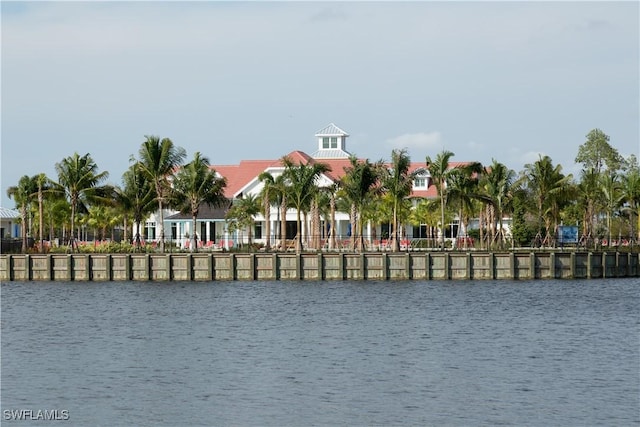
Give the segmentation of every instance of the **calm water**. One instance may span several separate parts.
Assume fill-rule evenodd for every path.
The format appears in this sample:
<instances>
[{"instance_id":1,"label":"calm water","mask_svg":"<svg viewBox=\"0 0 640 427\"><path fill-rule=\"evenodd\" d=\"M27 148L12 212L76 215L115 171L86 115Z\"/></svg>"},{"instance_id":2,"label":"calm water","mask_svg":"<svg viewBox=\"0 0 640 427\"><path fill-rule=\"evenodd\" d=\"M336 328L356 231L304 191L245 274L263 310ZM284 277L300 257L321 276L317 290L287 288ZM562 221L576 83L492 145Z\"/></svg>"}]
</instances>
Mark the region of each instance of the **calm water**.
<instances>
[{"instance_id":1,"label":"calm water","mask_svg":"<svg viewBox=\"0 0 640 427\"><path fill-rule=\"evenodd\" d=\"M624 426L640 424L640 282L636 279L582 281L336 282L92 283L2 283L2 423L26 426L31 423L7 421L5 410L68 410L69 422L56 421L54 425L144 425L165 426L212 425L254 426L361 425L435 425Z\"/></svg>"}]
</instances>

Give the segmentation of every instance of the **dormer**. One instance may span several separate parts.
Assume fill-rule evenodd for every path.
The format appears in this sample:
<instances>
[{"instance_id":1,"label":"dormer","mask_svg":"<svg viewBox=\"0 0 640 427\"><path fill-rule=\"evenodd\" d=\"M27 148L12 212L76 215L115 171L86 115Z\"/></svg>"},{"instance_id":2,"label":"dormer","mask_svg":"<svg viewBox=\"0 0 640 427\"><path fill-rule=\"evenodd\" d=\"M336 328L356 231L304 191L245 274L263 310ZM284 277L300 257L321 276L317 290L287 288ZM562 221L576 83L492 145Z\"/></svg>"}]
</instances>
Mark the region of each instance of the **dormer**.
<instances>
[{"instance_id":1,"label":"dormer","mask_svg":"<svg viewBox=\"0 0 640 427\"><path fill-rule=\"evenodd\" d=\"M346 139L349 135L343 130L338 127L335 124L331 123L330 124L316 133L315 135L317 139L318 146L317 151L312 154L311 157L316 158L347 158L351 155L346 150Z\"/></svg>"}]
</instances>

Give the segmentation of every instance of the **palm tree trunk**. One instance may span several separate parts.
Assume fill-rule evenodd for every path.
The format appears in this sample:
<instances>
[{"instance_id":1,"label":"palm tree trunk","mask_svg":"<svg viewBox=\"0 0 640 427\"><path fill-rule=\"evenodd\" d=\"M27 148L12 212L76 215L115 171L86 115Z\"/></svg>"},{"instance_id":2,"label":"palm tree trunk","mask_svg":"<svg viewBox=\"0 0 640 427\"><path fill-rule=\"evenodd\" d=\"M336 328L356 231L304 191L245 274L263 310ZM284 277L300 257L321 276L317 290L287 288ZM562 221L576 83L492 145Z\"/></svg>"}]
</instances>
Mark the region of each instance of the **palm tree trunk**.
<instances>
[{"instance_id":1,"label":"palm tree trunk","mask_svg":"<svg viewBox=\"0 0 640 427\"><path fill-rule=\"evenodd\" d=\"M330 201L331 219L329 235L329 249L331 250L336 247L336 229L335 231L336 223L336 204L335 195L332 193Z\"/></svg>"},{"instance_id":2,"label":"palm tree trunk","mask_svg":"<svg viewBox=\"0 0 640 427\"><path fill-rule=\"evenodd\" d=\"M39 219L39 240L40 252L44 254L43 235L44 224L43 211L43 198L42 187L40 184L38 189Z\"/></svg>"},{"instance_id":3,"label":"palm tree trunk","mask_svg":"<svg viewBox=\"0 0 640 427\"><path fill-rule=\"evenodd\" d=\"M296 253L300 253L302 248L300 235L301 233L301 213L299 209L296 209L297 215L296 213L297 223L297 229L295 241L296 251Z\"/></svg>"},{"instance_id":4,"label":"palm tree trunk","mask_svg":"<svg viewBox=\"0 0 640 427\"><path fill-rule=\"evenodd\" d=\"M287 207L286 198L283 197L280 208L281 212L280 237L280 250L285 252L286 248L286 215Z\"/></svg>"},{"instance_id":5,"label":"palm tree trunk","mask_svg":"<svg viewBox=\"0 0 640 427\"><path fill-rule=\"evenodd\" d=\"M271 232L270 215L270 204L268 199L268 195L265 195L264 209L265 227L266 238L265 243L265 248L268 252L271 246L271 241L270 243L271 238L270 236Z\"/></svg>"},{"instance_id":6,"label":"palm tree trunk","mask_svg":"<svg viewBox=\"0 0 640 427\"><path fill-rule=\"evenodd\" d=\"M394 252L398 252L400 248L398 236L398 229L397 206L397 201L394 201L393 218L392 231L392 251Z\"/></svg>"},{"instance_id":7,"label":"palm tree trunk","mask_svg":"<svg viewBox=\"0 0 640 427\"><path fill-rule=\"evenodd\" d=\"M191 239L190 252L197 252L197 247L198 241L196 233L197 221L197 215L192 215L192 228Z\"/></svg>"},{"instance_id":8,"label":"palm tree trunk","mask_svg":"<svg viewBox=\"0 0 640 427\"><path fill-rule=\"evenodd\" d=\"M441 222L441 250L444 250L445 246L445 213L444 198L444 194L442 190L441 191Z\"/></svg>"},{"instance_id":9,"label":"palm tree trunk","mask_svg":"<svg viewBox=\"0 0 640 427\"><path fill-rule=\"evenodd\" d=\"M161 253L165 253L164 231L164 220L163 207L162 198L158 198L159 214L160 220L157 224L160 240L160 249Z\"/></svg>"},{"instance_id":10,"label":"palm tree trunk","mask_svg":"<svg viewBox=\"0 0 640 427\"><path fill-rule=\"evenodd\" d=\"M23 204L21 207L21 213L22 225L21 229L22 241L22 252L25 253L27 252L27 210L26 205Z\"/></svg>"},{"instance_id":11,"label":"palm tree trunk","mask_svg":"<svg viewBox=\"0 0 640 427\"><path fill-rule=\"evenodd\" d=\"M356 206L353 202L351 205L350 217L351 233L351 250L354 251L356 250L356 234L357 214L357 210Z\"/></svg>"}]
</instances>

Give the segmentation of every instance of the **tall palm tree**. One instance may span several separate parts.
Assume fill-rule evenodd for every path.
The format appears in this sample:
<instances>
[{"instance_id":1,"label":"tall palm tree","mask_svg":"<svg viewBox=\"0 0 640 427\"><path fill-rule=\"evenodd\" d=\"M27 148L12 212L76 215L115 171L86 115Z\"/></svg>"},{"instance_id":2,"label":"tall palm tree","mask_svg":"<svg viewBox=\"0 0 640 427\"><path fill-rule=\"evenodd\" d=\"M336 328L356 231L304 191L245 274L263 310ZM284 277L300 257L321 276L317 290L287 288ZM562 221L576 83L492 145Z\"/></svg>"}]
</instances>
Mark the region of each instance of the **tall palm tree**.
<instances>
[{"instance_id":1,"label":"tall palm tree","mask_svg":"<svg viewBox=\"0 0 640 427\"><path fill-rule=\"evenodd\" d=\"M458 216L459 220L458 237L463 229L466 236L469 220L474 214L476 205L474 196L477 192L478 180L476 173L480 171L481 167L480 163L474 163L467 165L453 168L449 176L448 189L451 200L458 202ZM466 249L467 239L464 239L464 246Z\"/></svg>"},{"instance_id":2,"label":"tall palm tree","mask_svg":"<svg viewBox=\"0 0 640 427\"><path fill-rule=\"evenodd\" d=\"M503 220L504 215L508 210L516 187L515 174L513 170L509 169L503 164L498 162L494 159L491 166L486 168L480 183L480 190L478 198L491 208L492 238L498 238L500 247L504 247L505 237L504 233Z\"/></svg>"},{"instance_id":3,"label":"tall palm tree","mask_svg":"<svg viewBox=\"0 0 640 427\"><path fill-rule=\"evenodd\" d=\"M286 212L288 204L287 199L287 194L288 190L287 186L286 177L282 174L274 176L268 172L264 172L259 175L258 179L263 182L263 188L260 194L261 198L262 206L265 215L267 240L270 248L270 235L271 231L270 226L270 209L272 204L278 207L277 223L280 227L279 231L274 232L274 235L279 236L280 245L280 249L284 249L284 239L286 239Z\"/></svg>"},{"instance_id":4,"label":"tall palm tree","mask_svg":"<svg viewBox=\"0 0 640 427\"><path fill-rule=\"evenodd\" d=\"M134 225L135 229L133 241L136 248L140 247L141 243L140 226L143 220L151 213L157 209L157 200L153 184L148 180L142 170L139 162L134 162L123 175L123 188L116 188L116 196L117 202L122 208L125 214L125 230L127 229L126 222L126 218L130 215Z\"/></svg>"},{"instance_id":5,"label":"tall palm tree","mask_svg":"<svg viewBox=\"0 0 640 427\"><path fill-rule=\"evenodd\" d=\"M546 231L546 238L549 239L553 234L552 223L557 221L557 206L561 195L572 178L571 175L565 176L562 172L562 166L558 165L554 166L550 157L540 155L538 160L534 163L525 165L524 178L527 184L528 190L535 200L537 210L536 214L539 222L537 230L541 230L543 221Z\"/></svg>"},{"instance_id":6,"label":"tall palm tree","mask_svg":"<svg viewBox=\"0 0 640 427\"><path fill-rule=\"evenodd\" d=\"M140 167L148 180L153 184L158 205L159 215L160 219L158 224L160 240L160 248L163 253L165 250L164 217L164 210L166 206L170 192L170 179L186 157L186 153L183 148L175 146L173 142L168 138L161 139L156 136L145 136L145 140L139 149Z\"/></svg>"},{"instance_id":7,"label":"tall palm tree","mask_svg":"<svg viewBox=\"0 0 640 427\"><path fill-rule=\"evenodd\" d=\"M398 236L398 214L400 206L403 202L411 193L413 186L413 182L416 176L416 172L409 172L410 163L410 159L406 149L398 150L396 149L391 152L391 162L390 167L383 179L382 184L385 192L392 202L392 249L394 252L399 251L400 247Z\"/></svg>"},{"instance_id":8,"label":"tall palm tree","mask_svg":"<svg viewBox=\"0 0 640 427\"><path fill-rule=\"evenodd\" d=\"M345 173L340 182L340 189L342 196L350 202L351 222L351 242L352 250L362 250L364 246L363 233L363 221L362 216L364 207L367 205L367 201L376 194L380 194L381 162L373 164L367 159L363 161L359 161L355 155L349 157L350 165L344 168Z\"/></svg>"},{"instance_id":9,"label":"tall palm tree","mask_svg":"<svg viewBox=\"0 0 640 427\"><path fill-rule=\"evenodd\" d=\"M612 172L610 173L604 173L600 175L599 181L599 185L602 193L607 221L608 242L612 242L612 217L616 209L620 207L624 200L624 195L621 189L620 183L618 180L618 175Z\"/></svg>"},{"instance_id":10,"label":"tall palm tree","mask_svg":"<svg viewBox=\"0 0 640 427\"><path fill-rule=\"evenodd\" d=\"M635 215L637 223L636 229L638 233L638 239L640 239L640 169L636 168L632 169L622 176L621 185L622 194L626 203L628 204L630 213L630 219L632 234L633 236L633 216Z\"/></svg>"},{"instance_id":11,"label":"tall palm tree","mask_svg":"<svg viewBox=\"0 0 640 427\"><path fill-rule=\"evenodd\" d=\"M257 197L252 194L245 194L242 198L234 199L232 206L227 213L226 218L230 224L229 231L235 231L244 229L248 229L248 241L250 246L252 242L254 220L254 216L260 212L261 206Z\"/></svg>"},{"instance_id":12,"label":"tall palm tree","mask_svg":"<svg viewBox=\"0 0 640 427\"><path fill-rule=\"evenodd\" d=\"M258 180L263 183L263 187L260 193L260 198L262 205L263 215L265 219L265 230L266 238L265 249L268 250L271 248L271 222L270 218L271 208L274 203L278 203L279 199L279 189L280 183L278 179L282 180L282 175L280 175L276 178L270 173L265 171L258 176Z\"/></svg>"},{"instance_id":13,"label":"tall palm tree","mask_svg":"<svg viewBox=\"0 0 640 427\"><path fill-rule=\"evenodd\" d=\"M173 189L171 195L171 199L174 205L183 213L188 213L192 215L192 229L190 251L197 251L197 222L200 206L204 204L211 206L218 207L224 206L228 203L228 199L224 195L224 189L226 186L226 179L223 177L218 177L215 170L211 169L209 159L206 157L202 156L200 152L195 152L193 160L179 170L175 176L173 183Z\"/></svg>"},{"instance_id":14,"label":"tall palm tree","mask_svg":"<svg viewBox=\"0 0 640 427\"><path fill-rule=\"evenodd\" d=\"M92 202L109 200L111 193L110 187L101 185L102 182L108 178L108 171L98 172L98 167L89 154L79 156L77 152L73 155L65 158L60 162L55 165L58 176L58 182L69 201L71 208L71 224L69 245L72 250L77 249L77 244L74 237L76 215L79 209L83 211L87 211L87 206Z\"/></svg>"},{"instance_id":15,"label":"tall palm tree","mask_svg":"<svg viewBox=\"0 0 640 427\"><path fill-rule=\"evenodd\" d=\"M330 166L324 163L312 162L305 164L299 162L296 165L290 157L285 157L281 160L286 169L283 174L289 185L289 198L292 207L296 208L297 217L296 252L300 252L302 248L301 223L301 215L304 209L308 208L317 190L317 181L322 174L331 170Z\"/></svg>"},{"instance_id":16,"label":"tall palm tree","mask_svg":"<svg viewBox=\"0 0 640 427\"><path fill-rule=\"evenodd\" d=\"M22 239L22 252L26 254L28 246L28 213L32 204L34 199L34 195L37 191L37 185L33 178L27 175L23 175L19 180L16 186L12 186L7 189L7 196L14 199L16 206L20 211L22 225L21 229Z\"/></svg>"},{"instance_id":17,"label":"tall palm tree","mask_svg":"<svg viewBox=\"0 0 640 427\"><path fill-rule=\"evenodd\" d=\"M444 223L446 201L447 199L447 190L446 183L449 176L452 172L449 168L449 159L454 156L454 152L443 150L432 160L430 156L426 156L426 167L429 172L431 179L431 181L436 188L438 196L440 200L441 216L441 240L440 245L442 250L444 250L445 222Z\"/></svg>"},{"instance_id":18,"label":"tall palm tree","mask_svg":"<svg viewBox=\"0 0 640 427\"><path fill-rule=\"evenodd\" d=\"M46 195L53 191L55 191L55 187L53 183L44 173L40 173L32 178L34 180L37 187L38 214L39 218L39 242L40 252L44 254L44 241L43 237L44 231L44 200Z\"/></svg>"},{"instance_id":19,"label":"tall palm tree","mask_svg":"<svg viewBox=\"0 0 640 427\"><path fill-rule=\"evenodd\" d=\"M601 204L602 194L599 183L599 175L593 168L581 171L581 178L577 188L577 202L583 213L583 235L589 237L595 237L595 223L597 219L599 210L598 207Z\"/></svg>"},{"instance_id":20,"label":"tall palm tree","mask_svg":"<svg viewBox=\"0 0 640 427\"><path fill-rule=\"evenodd\" d=\"M340 181L336 181L327 188L327 193L329 196L329 213L330 221L328 237L328 243L327 247L329 250L333 250L337 247L336 222L336 210L337 196L340 186Z\"/></svg>"}]
</instances>

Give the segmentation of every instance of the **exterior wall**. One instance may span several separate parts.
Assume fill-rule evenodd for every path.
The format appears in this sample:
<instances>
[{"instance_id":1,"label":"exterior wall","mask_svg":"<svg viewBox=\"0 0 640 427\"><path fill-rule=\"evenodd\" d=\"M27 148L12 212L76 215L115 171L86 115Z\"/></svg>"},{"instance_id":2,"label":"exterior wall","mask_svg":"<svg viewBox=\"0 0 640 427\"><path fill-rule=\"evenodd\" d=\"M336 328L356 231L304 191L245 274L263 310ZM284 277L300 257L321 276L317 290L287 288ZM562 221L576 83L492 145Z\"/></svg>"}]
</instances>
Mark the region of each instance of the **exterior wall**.
<instances>
[{"instance_id":1,"label":"exterior wall","mask_svg":"<svg viewBox=\"0 0 640 427\"><path fill-rule=\"evenodd\" d=\"M409 252L401 253L360 253L328 252L324 253L250 253L138 254L88 254L0 255L0 281L196 281L240 280L505 280L640 277L640 253L600 252Z\"/></svg>"},{"instance_id":2,"label":"exterior wall","mask_svg":"<svg viewBox=\"0 0 640 427\"><path fill-rule=\"evenodd\" d=\"M3 229L4 233L0 238L21 238L21 226L19 218L14 219L10 219L2 218L0 221L0 228Z\"/></svg>"}]
</instances>

